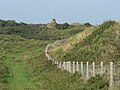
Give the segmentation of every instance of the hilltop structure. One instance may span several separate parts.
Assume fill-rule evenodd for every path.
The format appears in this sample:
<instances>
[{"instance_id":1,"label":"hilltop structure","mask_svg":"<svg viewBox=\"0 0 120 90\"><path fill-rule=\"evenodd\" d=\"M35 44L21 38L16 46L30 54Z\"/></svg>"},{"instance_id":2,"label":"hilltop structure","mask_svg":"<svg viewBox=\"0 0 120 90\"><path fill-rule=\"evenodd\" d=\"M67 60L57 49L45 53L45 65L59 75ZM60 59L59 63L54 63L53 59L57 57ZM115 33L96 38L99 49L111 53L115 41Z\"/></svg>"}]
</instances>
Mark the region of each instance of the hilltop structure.
<instances>
[{"instance_id":1,"label":"hilltop structure","mask_svg":"<svg viewBox=\"0 0 120 90\"><path fill-rule=\"evenodd\" d=\"M49 23L48 23L47 27L51 29L57 29L57 24L56 19L51 19L53 20Z\"/></svg>"}]
</instances>

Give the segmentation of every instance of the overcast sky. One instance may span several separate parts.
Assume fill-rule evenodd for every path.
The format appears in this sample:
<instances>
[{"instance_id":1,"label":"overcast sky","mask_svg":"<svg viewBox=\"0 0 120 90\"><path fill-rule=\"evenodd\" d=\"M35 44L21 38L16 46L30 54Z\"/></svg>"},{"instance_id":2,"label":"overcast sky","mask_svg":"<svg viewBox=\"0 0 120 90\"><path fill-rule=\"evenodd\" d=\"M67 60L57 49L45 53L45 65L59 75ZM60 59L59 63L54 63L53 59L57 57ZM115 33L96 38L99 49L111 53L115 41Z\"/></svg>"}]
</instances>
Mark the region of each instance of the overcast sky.
<instances>
[{"instance_id":1,"label":"overcast sky","mask_svg":"<svg viewBox=\"0 0 120 90\"><path fill-rule=\"evenodd\" d=\"M101 23L105 20L111 19L115 19L120 20L120 0L0 0L0 19L11 20L15 20L19 22L34 23L46 23L50 22L52 18L56 18L56 19L59 23L68 22L70 23L75 22L79 22L83 23L88 22L95 24L97 24Z\"/></svg>"}]
</instances>

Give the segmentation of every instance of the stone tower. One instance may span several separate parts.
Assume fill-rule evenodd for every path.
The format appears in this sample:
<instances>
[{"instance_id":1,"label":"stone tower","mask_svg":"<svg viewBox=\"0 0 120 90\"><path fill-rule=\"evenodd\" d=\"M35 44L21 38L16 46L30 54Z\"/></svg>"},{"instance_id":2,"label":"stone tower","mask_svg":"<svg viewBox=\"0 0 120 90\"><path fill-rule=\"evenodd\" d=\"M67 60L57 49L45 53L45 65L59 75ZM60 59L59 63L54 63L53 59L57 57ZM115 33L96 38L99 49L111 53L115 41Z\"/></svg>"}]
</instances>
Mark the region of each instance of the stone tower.
<instances>
[{"instance_id":1,"label":"stone tower","mask_svg":"<svg viewBox=\"0 0 120 90\"><path fill-rule=\"evenodd\" d=\"M47 27L51 29L57 29L57 26L56 19L52 19L51 23L48 23Z\"/></svg>"}]
</instances>

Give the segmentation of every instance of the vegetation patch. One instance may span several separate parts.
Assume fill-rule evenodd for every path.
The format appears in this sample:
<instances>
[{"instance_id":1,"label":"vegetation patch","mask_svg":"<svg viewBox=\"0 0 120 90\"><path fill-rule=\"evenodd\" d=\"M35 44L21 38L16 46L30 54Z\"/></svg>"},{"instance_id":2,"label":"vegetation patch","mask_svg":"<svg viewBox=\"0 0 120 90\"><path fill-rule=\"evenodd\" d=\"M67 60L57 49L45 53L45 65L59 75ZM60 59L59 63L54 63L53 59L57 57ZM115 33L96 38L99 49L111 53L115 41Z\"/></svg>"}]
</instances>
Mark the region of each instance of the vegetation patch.
<instances>
[{"instance_id":1,"label":"vegetation patch","mask_svg":"<svg viewBox=\"0 0 120 90\"><path fill-rule=\"evenodd\" d=\"M120 57L119 59L120 53L120 42L119 44L120 40L120 26L118 22L113 21L109 20L111 21L107 21L100 25L96 27L95 31L90 35L85 38L82 42L77 43L71 47L74 47L68 52L63 52L63 50L57 49L56 49L55 53L54 51L52 57L58 60L71 61L80 61L87 62L87 61L91 62L96 61L94 62L100 63L102 61L105 63L107 63L111 61L116 62L114 63L119 63L120 61Z\"/></svg>"}]
</instances>

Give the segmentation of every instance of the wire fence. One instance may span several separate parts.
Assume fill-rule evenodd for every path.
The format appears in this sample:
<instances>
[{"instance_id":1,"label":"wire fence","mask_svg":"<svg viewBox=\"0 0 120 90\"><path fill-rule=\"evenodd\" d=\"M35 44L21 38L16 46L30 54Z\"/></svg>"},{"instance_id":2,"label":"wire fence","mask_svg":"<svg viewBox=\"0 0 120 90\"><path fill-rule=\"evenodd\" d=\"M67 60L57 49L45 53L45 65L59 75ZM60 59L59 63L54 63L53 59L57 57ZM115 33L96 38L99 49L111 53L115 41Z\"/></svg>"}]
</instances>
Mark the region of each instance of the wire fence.
<instances>
[{"instance_id":1,"label":"wire fence","mask_svg":"<svg viewBox=\"0 0 120 90\"><path fill-rule=\"evenodd\" d=\"M111 62L107 65L102 62L99 64L94 63L96 62L91 63L87 62L85 63L81 62L77 62L73 61L74 62L68 61L65 62L64 60L63 62L54 60L50 57L48 50L49 49L53 48L52 47L52 45L50 44L48 45L47 46L45 50L46 58L47 56L48 60L52 60L53 64L57 64L55 65L62 70L66 70L71 73L75 73L76 72L80 73L82 77L86 80L87 80L91 77L95 77L94 76L99 74L101 76L105 75L109 82L109 83L111 90L120 90L120 64L116 65L112 62ZM115 87L115 89L111 89L114 87Z\"/></svg>"},{"instance_id":2,"label":"wire fence","mask_svg":"<svg viewBox=\"0 0 120 90\"><path fill-rule=\"evenodd\" d=\"M82 62L77 62L65 61L67 62L63 61L64 62L58 61L54 61L53 59L53 64L56 64L57 67L63 70L67 70L68 72L73 73L77 72L81 74L82 77L86 80L87 80L91 77L95 77L94 76L99 74L100 76L105 75L109 81L109 83L110 87L114 87L112 86L119 88L118 90L120 90L120 65L114 65L113 62L111 62L107 65L103 65L105 64L102 62L98 65L94 64L96 63L94 62L90 64L89 62L84 63Z\"/></svg>"}]
</instances>

